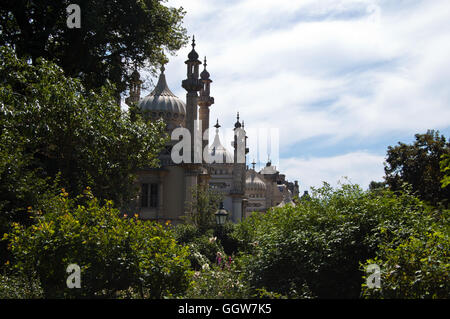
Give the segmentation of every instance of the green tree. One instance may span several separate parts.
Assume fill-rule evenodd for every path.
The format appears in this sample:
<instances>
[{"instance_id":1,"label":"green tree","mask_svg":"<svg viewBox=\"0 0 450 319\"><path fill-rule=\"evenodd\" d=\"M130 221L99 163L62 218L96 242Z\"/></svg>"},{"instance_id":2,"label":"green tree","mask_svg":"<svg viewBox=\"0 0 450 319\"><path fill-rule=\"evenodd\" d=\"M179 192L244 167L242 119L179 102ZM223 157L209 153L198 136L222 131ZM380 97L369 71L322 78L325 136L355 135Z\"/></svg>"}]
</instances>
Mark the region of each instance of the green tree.
<instances>
[{"instance_id":1,"label":"green tree","mask_svg":"<svg viewBox=\"0 0 450 319\"><path fill-rule=\"evenodd\" d=\"M392 190L397 191L402 189L404 184L407 183L411 185L413 191L417 192L418 196L434 205L441 203L447 205L450 198L450 188L441 188L441 180L445 177L440 168L441 155L450 154L450 144L443 135L440 135L438 131L429 130L426 134L416 134L414 143L409 145L404 143L399 142L397 146L393 146L388 147L385 169L385 179L387 184Z\"/></svg>"},{"instance_id":2,"label":"green tree","mask_svg":"<svg viewBox=\"0 0 450 319\"><path fill-rule=\"evenodd\" d=\"M372 191L377 191L386 187L386 183L384 182L371 181L369 185L369 190Z\"/></svg>"},{"instance_id":3,"label":"green tree","mask_svg":"<svg viewBox=\"0 0 450 319\"><path fill-rule=\"evenodd\" d=\"M368 260L364 267L370 264L377 264L380 268L381 272L380 277L380 288L369 288L365 282L362 286L362 296L366 298L411 298L415 299L432 298L450 298L450 238L448 232L435 231L430 232L426 231L421 234L415 234L393 247L389 244L382 244L376 258L372 260Z\"/></svg>"},{"instance_id":4,"label":"green tree","mask_svg":"<svg viewBox=\"0 0 450 319\"><path fill-rule=\"evenodd\" d=\"M42 0L38 1L26 0L3 0L0 5L0 45L7 45L15 48L19 56L29 58L34 64L41 57L57 63L69 77L79 77L88 89L100 89L108 80L116 85L115 96L126 89L126 84L129 79L130 69L157 65L167 60L164 52L175 53L186 41L186 31L181 25L184 14L183 8L173 8L165 6L161 0L124 1L120 0L103 1L99 0ZM79 4L81 11L81 28L68 28L66 21L68 16L66 10L69 4Z\"/></svg>"},{"instance_id":5,"label":"green tree","mask_svg":"<svg viewBox=\"0 0 450 319\"><path fill-rule=\"evenodd\" d=\"M439 212L423 204L420 200L409 194L395 194L389 190L382 190L378 192L364 191L356 185L344 185L339 189L333 189L327 184L319 189L314 189L308 201L303 201L295 207L273 208L265 214L254 214L238 225L236 231L247 244L241 257L245 274L253 290L262 289L289 297L306 298L314 297L323 298L356 298L360 296L363 273L359 265L376 256L382 243L389 243L394 248L408 238L423 229L430 229L438 219L444 225Z\"/></svg>"},{"instance_id":6,"label":"green tree","mask_svg":"<svg viewBox=\"0 0 450 319\"><path fill-rule=\"evenodd\" d=\"M79 80L66 77L61 69L53 63L38 59L34 65L16 57L12 51L3 47L0 51L0 131L1 148L0 173L2 191L0 195L0 203L18 205L22 199L20 207L8 207L8 211L33 205L37 201L29 196L39 197L45 188L41 188L42 180L53 179L60 174L60 185L72 194L80 194L85 186L90 186L96 196L102 199L112 199L117 206L126 205L135 195L135 172L138 168L156 166L158 162L157 156L165 141L163 122L147 123L139 119L131 121L128 113L122 111L116 107L111 87L104 87L99 94L86 89Z\"/></svg>"},{"instance_id":7,"label":"green tree","mask_svg":"<svg viewBox=\"0 0 450 319\"><path fill-rule=\"evenodd\" d=\"M194 225L198 228L201 233L209 229L213 229L215 226L215 215L214 215L218 208L220 203L223 199L223 195L219 192L209 188L203 185L191 188L192 197L192 201L186 203L187 209L187 213L184 219L190 224Z\"/></svg>"},{"instance_id":8,"label":"green tree","mask_svg":"<svg viewBox=\"0 0 450 319\"><path fill-rule=\"evenodd\" d=\"M98 298L126 297L151 298L174 297L182 295L188 287L191 275L188 258L188 248L177 244L170 230L155 222L143 221L135 217L123 215L108 202L103 207L88 189L85 194L73 199L64 191L50 201L45 210L29 212L36 218L36 223L28 227L15 223L11 232L3 238L8 241L14 258L11 262L11 266L15 273L31 282L38 280L46 298L62 298L79 297ZM68 289L66 283L67 275L66 270L69 264L78 264L81 269L81 289Z\"/></svg>"}]
</instances>

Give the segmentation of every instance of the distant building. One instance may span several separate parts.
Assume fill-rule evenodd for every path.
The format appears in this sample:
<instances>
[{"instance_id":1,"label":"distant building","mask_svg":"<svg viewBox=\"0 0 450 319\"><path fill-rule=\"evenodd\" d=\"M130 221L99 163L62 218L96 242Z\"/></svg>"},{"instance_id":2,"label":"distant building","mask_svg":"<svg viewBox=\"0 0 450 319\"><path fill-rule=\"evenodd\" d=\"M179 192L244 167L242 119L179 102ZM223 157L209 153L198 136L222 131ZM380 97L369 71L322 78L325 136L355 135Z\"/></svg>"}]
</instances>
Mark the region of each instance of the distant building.
<instances>
[{"instance_id":1,"label":"distant building","mask_svg":"<svg viewBox=\"0 0 450 319\"><path fill-rule=\"evenodd\" d=\"M135 204L141 218L161 221L170 220L175 223L181 222L180 217L186 214L186 204L192 200L191 188L201 184L207 185L211 188L222 192L224 196L224 208L230 213L230 217L233 222L237 222L249 215L252 211L263 212L269 208L278 205L293 204L291 196L298 196L298 182L290 183L285 180L285 175L280 174L270 162L259 172L255 171L253 163L253 169L248 169L246 163L238 163L236 138L232 144L233 152L228 151L222 144L219 138L219 120L214 126L215 136L211 145L208 140L203 141L203 147L208 146L210 156L221 159L220 161L196 163L185 163L175 164L171 158L171 149L178 141L170 141L164 150L159 156L161 166L157 168L141 168L138 173L138 183L141 190L140 195ZM202 120L203 132L210 127L209 108L214 102L214 98L210 96L210 85L212 81L206 67L206 57L204 63L204 69L199 75L199 67L202 63L198 59L198 55L195 49L195 40L193 40L192 48L185 63L187 67L187 78L182 81L182 87L187 90L186 103L172 93L167 84L163 66L156 86L150 94L140 99L140 88L142 83L138 71L133 72L130 90L130 95L126 100L127 104L137 103L139 112L148 120L157 120L161 118L166 122L166 132L170 134L177 127L186 127L193 137L196 129L193 121ZM243 121L241 124L238 112L234 129L245 133ZM245 144L245 154L249 153Z\"/></svg>"},{"instance_id":2,"label":"distant building","mask_svg":"<svg viewBox=\"0 0 450 319\"><path fill-rule=\"evenodd\" d=\"M285 175L279 173L269 160L265 167L256 173L254 161L252 164L253 168L247 170L246 177L246 195L248 198L248 204L246 210L246 214L247 216L253 212L264 212L269 208L277 206L281 207L285 205L296 205L293 201L293 196L298 197L299 193L299 186L297 180L293 183L285 180Z\"/></svg>"}]
</instances>

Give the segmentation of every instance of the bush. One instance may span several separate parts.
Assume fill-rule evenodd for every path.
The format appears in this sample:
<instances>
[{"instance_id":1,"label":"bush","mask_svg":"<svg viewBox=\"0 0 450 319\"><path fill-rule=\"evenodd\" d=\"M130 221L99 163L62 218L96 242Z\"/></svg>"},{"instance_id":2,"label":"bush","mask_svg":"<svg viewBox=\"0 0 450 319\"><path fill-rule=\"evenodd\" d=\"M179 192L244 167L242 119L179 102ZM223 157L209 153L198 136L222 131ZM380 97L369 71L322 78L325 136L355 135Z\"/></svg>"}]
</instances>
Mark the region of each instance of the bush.
<instances>
[{"instance_id":1,"label":"bush","mask_svg":"<svg viewBox=\"0 0 450 319\"><path fill-rule=\"evenodd\" d=\"M367 261L366 266L370 264L375 264L379 265L381 272L380 280L381 286L379 289L373 288L369 288L365 282L362 286L362 295L366 298L450 298L450 281L449 277L450 265L450 237L446 234L437 231L432 233L427 233L422 236L415 235L410 237L395 248L391 248L392 245L381 245L377 258Z\"/></svg>"},{"instance_id":2,"label":"bush","mask_svg":"<svg viewBox=\"0 0 450 319\"><path fill-rule=\"evenodd\" d=\"M225 254L230 256L238 252L238 248L240 244L234 233L235 224L229 222L221 227L205 229L201 229L197 226L190 224L179 224L174 229L175 236L178 242L189 246L191 250L190 258L191 264L194 269L199 270L205 262L212 263L216 262L217 253Z\"/></svg>"},{"instance_id":3,"label":"bush","mask_svg":"<svg viewBox=\"0 0 450 319\"><path fill-rule=\"evenodd\" d=\"M185 296L186 298L227 299L250 298L250 293L248 284L239 266L232 259L221 253L221 260L215 263L204 265L200 271L196 271L194 274L192 283Z\"/></svg>"},{"instance_id":4,"label":"bush","mask_svg":"<svg viewBox=\"0 0 450 319\"><path fill-rule=\"evenodd\" d=\"M429 229L440 216L420 201L407 193L397 195L387 190L376 193L363 191L356 185L344 185L335 191L327 184L323 187L313 191L309 201L303 201L295 207L274 208L265 214L254 214L237 227L236 233L242 235L241 240L248 242L246 247L247 253L242 257L248 278L253 289L265 288L269 291L290 297L349 298L356 298L360 296L363 273L360 268L360 263L375 257L381 243L386 242L397 244L421 229ZM381 228L384 232L381 237Z\"/></svg>"},{"instance_id":5,"label":"bush","mask_svg":"<svg viewBox=\"0 0 450 319\"><path fill-rule=\"evenodd\" d=\"M104 298L122 296L136 296L150 298L158 298L181 295L187 289L191 274L189 269L188 248L177 244L171 231L156 223L120 215L119 211L113 208L111 201L101 206L98 200L87 190L85 194L71 200L65 191L51 200L45 213L35 212L36 223L28 228L15 223L11 232L3 238L9 241L9 246L13 256L12 265L17 274L25 278L38 278L45 298L77 297ZM73 263L81 267L81 289L69 289L66 285L67 274L66 267Z\"/></svg>"},{"instance_id":6,"label":"bush","mask_svg":"<svg viewBox=\"0 0 450 319\"><path fill-rule=\"evenodd\" d=\"M223 248L224 252L228 255L232 255L237 254L240 249L241 245L242 245L238 237L235 233L235 229L236 225L232 222L228 222L221 226L216 226L214 231L214 235L218 240Z\"/></svg>"},{"instance_id":7,"label":"bush","mask_svg":"<svg viewBox=\"0 0 450 319\"><path fill-rule=\"evenodd\" d=\"M0 299L30 299L41 298L43 297L43 293L38 281L35 278L31 279L18 276L12 276L0 275Z\"/></svg>"}]
</instances>

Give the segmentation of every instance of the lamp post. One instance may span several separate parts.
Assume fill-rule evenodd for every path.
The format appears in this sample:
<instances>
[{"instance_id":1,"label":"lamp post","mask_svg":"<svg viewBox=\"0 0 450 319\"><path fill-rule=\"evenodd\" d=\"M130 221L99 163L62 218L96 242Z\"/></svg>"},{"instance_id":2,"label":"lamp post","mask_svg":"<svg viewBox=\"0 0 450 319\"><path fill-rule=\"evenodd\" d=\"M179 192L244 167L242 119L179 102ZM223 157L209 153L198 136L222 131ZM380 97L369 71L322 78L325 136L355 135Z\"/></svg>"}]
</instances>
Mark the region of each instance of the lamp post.
<instances>
[{"instance_id":1,"label":"lamp post","mask_svg":"<svg viewBox=\"0 0 450 319\"><path fill-rule=\"evenodd\" d=\"M215 213L216 223L220 227L224 225L227 219L228 215L228 213L224 208L223 202L221 202L220 204L219 211L218 209Z\"/></svg>"}]
</instances>

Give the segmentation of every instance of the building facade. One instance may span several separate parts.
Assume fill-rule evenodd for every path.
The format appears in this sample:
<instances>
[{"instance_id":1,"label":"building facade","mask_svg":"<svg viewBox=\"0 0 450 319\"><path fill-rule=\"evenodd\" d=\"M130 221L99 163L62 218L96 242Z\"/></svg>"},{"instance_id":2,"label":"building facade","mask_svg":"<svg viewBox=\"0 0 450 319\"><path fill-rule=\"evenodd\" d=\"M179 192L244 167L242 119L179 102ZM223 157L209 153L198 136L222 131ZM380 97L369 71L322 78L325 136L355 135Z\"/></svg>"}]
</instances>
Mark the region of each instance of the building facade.
<instances>
[{"instance_id":1,"label":"building facade","mask_svg":"<svg viewBox=\"0 0 450 319\"><path fill-rule=\"evenodd\" d=\"M195 47L195 42L193 38L192 49L185 62L187 70L186 77L182 82L182 86L186 91L185 101L174 95L167 84L163 66L157 83L153 91L145 97L140 97L141 80L138 71L133 72L129 95L125 102L130 105L136 103L138 111L145 118L151 121L163 119L166 125L166 132L170 135L178 128L186 128L192 137L199 135L205 137L199 145L194 144L194 137L189 142L192 150L199 147L207 150L205 158L199 162L193 157L195 152L191 152L188 161L175 164L171 156L172 149L178 140L170 141L159 156L160 168L143 168L139 170L137 182L141 190L140 195L135 204L140 217L164 222L170 219L174 224L182 222L181 217L185 215L188 203L192 200L192 190L199 185L205 185L222 193L224 207L229 213L229 218L234 222L239 222L253 211L265 212L268 208L290 202L292 197L298 194L298 182L290 183L269 163L259 173L245 165L248 151L244 126L240 121L239 112L234 127L234 138L230 150L221 143L219 136L219 119L215 124L215 138L210 144L205 130L210 127L210 108L214 103L214 98L210 94L212 81L206 67L206 57L203 63L203 71L199 73L200 62ZM201 121L201 130L196 126L197 120Z\"/></svg>"}]
</instances>

